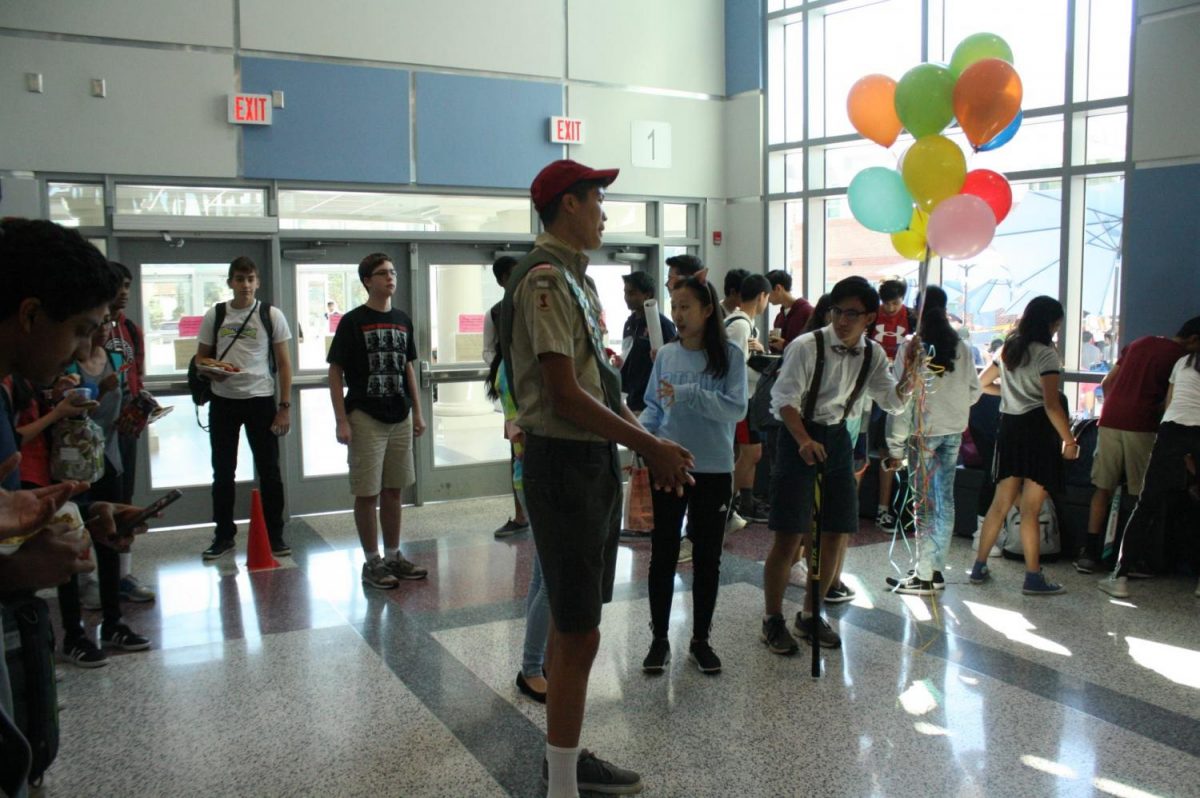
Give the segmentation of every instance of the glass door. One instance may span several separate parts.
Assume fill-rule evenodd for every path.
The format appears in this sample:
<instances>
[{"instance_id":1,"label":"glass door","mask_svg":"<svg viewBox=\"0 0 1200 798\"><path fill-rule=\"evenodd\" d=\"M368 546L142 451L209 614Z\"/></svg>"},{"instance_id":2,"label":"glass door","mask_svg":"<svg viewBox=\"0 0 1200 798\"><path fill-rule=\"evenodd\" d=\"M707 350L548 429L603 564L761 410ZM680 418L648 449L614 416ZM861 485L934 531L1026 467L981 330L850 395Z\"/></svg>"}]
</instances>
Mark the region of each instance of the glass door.
<instances>
[{"instance_id":1,"label":"glass door","mask_svg":"<svg viewBox=\"0 0 1200 798\"><path fill-rule=\"evenodd\" d=\"M283 282L295 309L296 324L301 330L296 336L296 370L293 411L293 445L289 472L294 475L288 486L288 505L292 513L310 513L352 509L352 501L348 483L347 448L336 440L336 425L329 392L327 354L342 315L365 302L367 294L358 276L358 264L368 253L383 252L390 256L397 272L397 290L392 304L410 315L419 326L419 311L413 307L408 245L391 242L321 242L287 241L281 242ZM407 504L416 500L416 488L410 488L403 499Z\"/></svg>"},{"instance_id":2,"label":"glass door","mask_svg":"<svg viewBox=\"0 0 1200 798\"><path fill-rule=\"evenodd\" d=\"M428 310L418 321L418 346L422 361L422 395L429 430L418 448L417 472L430 476L421 483L420 501L445 500L504 494L510 489L509 445L503 436L503 415L498 405L487 398L485 383L489 365L483 359L485 321L492 308L504 295L492 274L491 263L502 253L519 257L530 248L530 244L491 246L418 244L417 296L427 299ZM608 344L615 351L620 352L623 323L629 314L624 302L623 273L654 268L653 248L634 251L628 248L620 251L606 249L596 253L588 272L597 285L609 329Z\"/></svg>"},{"instance_id":3,"label":"glass door","mask_svg":"<svg viewBox=\"0 0 1200 798\"><path fill-rule=\"evenodd\" d=\"M229 263L238 256L248 256L258 265L262 282L258 298L277 303L277 281L272 271L268 243L264 240L217 241L175 237L170 241L151 239L118 239L114 257L131 269L133 280L127 314L144 330L146 358L146 386L162 406L173 406L173 411L147 428L139 441L135 501L143 504L171 489L180 488L185 496L171 508L162 526L210 522L212 474L208 436L197 421L207 425L207 406L196 408L185 385L188 362L197 351L199 325L206 311L216 302L228 300L232 295L226 284ZM251 452L243 434L239 447L237 481L244 484L254 478ZM238 490L235 518L249 517L249 490ZM286 481L288 472L286 460L282 464Z\"/></svg>"}]
</instances>

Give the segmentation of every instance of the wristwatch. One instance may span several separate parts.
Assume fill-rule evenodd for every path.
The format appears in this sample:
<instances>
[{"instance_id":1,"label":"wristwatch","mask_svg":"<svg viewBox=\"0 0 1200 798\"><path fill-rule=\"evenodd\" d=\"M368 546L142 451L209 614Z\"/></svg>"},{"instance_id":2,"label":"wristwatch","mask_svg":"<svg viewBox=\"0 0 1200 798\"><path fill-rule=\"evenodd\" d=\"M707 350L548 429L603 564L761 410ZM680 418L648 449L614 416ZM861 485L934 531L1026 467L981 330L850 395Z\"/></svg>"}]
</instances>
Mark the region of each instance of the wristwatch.
<instances>
[{"instance_id":1,"label":"wristwatch","mask_svg":"<svg viewBox=\"0 0 1200 798\"><path fill-rule=\"evenodd\" d=\"M285 408L290 409L292 403L284 401L286 402L279 402L278 405L279 408Z\"/></svg>"}]
</instances>

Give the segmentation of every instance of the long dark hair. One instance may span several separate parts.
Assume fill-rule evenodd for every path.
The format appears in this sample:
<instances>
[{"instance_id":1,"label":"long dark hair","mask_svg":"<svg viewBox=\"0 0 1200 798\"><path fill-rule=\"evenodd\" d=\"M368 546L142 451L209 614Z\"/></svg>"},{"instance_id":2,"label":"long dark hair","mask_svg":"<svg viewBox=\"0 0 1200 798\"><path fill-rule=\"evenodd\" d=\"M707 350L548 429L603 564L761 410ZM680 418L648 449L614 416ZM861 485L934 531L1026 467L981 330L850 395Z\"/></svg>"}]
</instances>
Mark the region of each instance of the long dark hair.
<instances>
[{"instance_id":1,"label":"long dark hair","mask_svg":"<svg viewBox=\"0 0 1200 798\"><path fill-rule=\"evenodd\" d=\"M808 333L826 326L828 322L828 317L832 304L831 295L826 293L819 298L802 333Z\"/></svg>"},{"instance_id":2,"label":"long dark hair","mask_svg":"<svg viewBox=\"0 0 1200 798\"><path fill-rule=\"evenodd\" d=\"M702 282L695 277L688 277L676 288L674 292L687 291L703 306L711 311L705 323L703 341L707 362L705 372L717 378L724 378L729 371L729 359L728 340L718 307L719 302L715 289L707 282Z\"/></svg>"},{"instance_id":3,"label":"long dark hair","mask_svg":"<svg viewBox=\"0 0 1200 798\"><path fill-rule=\"evenodd\" d=\"M1185 340L1196 336L1200 336L1200 316L1188 319L1176 334L1176 338ZM1193 368L1200 373L1200 358L1197 352L1193 352L1188 357L1187 364Z\"/></svg>"},{"instance_id":4,"label":"long dark hair","mask_svg":"<svg viewBox=\"0 0 1200 798\"><path fill-rule=\"evenodd\" d=\"M1031 344L1036 342L1052 347L1052 326L1064 317L1064 309L1060 302L1052 297L1043 295L1034 298L1027 305L1021 318L1016 332L1007 339L1001 354L1004 365L1011 371L1028 361L1028 351Z\"/></svg>"},{"instance_id":5,"label":"long dark hair","mask_svg":"<svg viewBox=\"0 0 1200 798\"><path fill-rule=\"evenodd\" d=\"M919 300L922 306L919 333L922 343L932 347L933 355L930 364L942 368L946 373L954 371L958 347L959 336L950 324L947 313L947 295L941 287L929 284Z\"/></svg>"}]
</instances>

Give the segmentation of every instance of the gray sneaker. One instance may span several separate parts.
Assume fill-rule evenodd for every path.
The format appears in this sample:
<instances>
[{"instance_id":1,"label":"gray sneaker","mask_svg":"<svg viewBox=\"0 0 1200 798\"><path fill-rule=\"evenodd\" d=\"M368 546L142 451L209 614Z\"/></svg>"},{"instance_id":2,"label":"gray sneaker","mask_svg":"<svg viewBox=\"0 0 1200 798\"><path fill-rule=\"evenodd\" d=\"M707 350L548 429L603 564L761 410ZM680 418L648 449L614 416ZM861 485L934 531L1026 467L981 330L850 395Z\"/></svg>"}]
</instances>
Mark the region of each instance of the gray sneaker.
<instances>
[{"instance_id":1,"label":"gray sneaker","mask_svg":"<svg viewBox=\"0 0 1200 798\"><path fill-rule=\"evenodd\" d=\"M363 564L362 573L362 581L364 585L381 589L389 589L397 587L400 580L392 574L387 564L382 558L377 555Z\"/></svg>"},{"instance_id":2,"label":"gray sneaker","mask_svg":"<svg viewBox=\"0 0 1200 798\"><path fill-rule=\"evenodd\" d=\"M399 580L417 580L426 578L428 573L427 569L422 568L398 554L395 559L386 559L385 564L388 572Z\"/></svg>"},{"instance_id":3,"label":"gray sneaker","mask_svg":"<svg viewBox=\"0 0 1200 798\"><path fill-rule=\"evenodd\" d=\"M1098 588L1103 592L1115 598L1129 598L1130 594L1128 588L1128 579L1124 576L1114 576L1110 576L1098 582Z\"/></svg>"},{"instance_id":4,"label":"gray sneaker","mask_svg":"<svg viewBox=\"0 0 1200 798\"><path fill-rule=\"evenodd\" d=\"M801 612L798 612L795 619L795 627L797 634L811 644L812 640L812 631L814 624L814 620L819 621L817 636L820 646L826 648L841 648L841 639L824 617L804 619Z\"/></svg>"},{"instance_id":5,"label":"gray sneaker","mask_svg":"<svg viewBox=\"0 0 1200 798\"><path fill-rule=\"evenodd\" d=\"M598 757L587 749L582 749L579 754L577 765L577 784L580 794L587 792L609 795L628 795L641 793L644 788L640 775L633 771L621 768ZM542 769L542 781L548 781L548 763L543 758Z\"/></svg>"},{"instance_id":6,"label":"gray sneaker","mask_svg":"<svg viewBox=\"0 0 1200 798\"><path fill-rule=\"evenodd\" d=\"M798 650L798 644L787 629L785 620L782 615L773 615L763 620L760 638L772 653L787 656L795 654Z\"/></svg>"}]
</instances>

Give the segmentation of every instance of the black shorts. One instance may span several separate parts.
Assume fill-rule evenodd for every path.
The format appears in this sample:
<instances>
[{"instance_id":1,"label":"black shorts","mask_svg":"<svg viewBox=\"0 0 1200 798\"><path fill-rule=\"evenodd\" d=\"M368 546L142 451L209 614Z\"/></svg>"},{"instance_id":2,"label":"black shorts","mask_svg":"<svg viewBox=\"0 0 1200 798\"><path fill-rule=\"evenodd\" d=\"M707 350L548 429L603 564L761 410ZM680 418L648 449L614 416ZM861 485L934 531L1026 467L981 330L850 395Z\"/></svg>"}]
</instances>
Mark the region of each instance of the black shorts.
<instances>
[{"instance_id":1,"label":"black shorts","mask_svg":"<svg viewBox=\"0 0 1200 798\"><path fill-rule=\"evenodd\" d=\"M570 633L587 631L599 627L602 604L611 601L621 520L621 486L615 445L526 435L523 469L524 491L529 518L548 594L552 617L558 631Z\"/></svg>"},{"instance_id":2,"label":"black shorts","mask_svg":"<svg viewBox=\"0 0 1200 798\"><path fill-rule=\"evenodd\" d=\"M817 466L806 464L800 455L795 438L784 428L778 436L771 483L771 501L768 528L776 532L799 534L811 531L814 489ZM805 421L805 426L810 436L825 447L827 457L824 470L821 528L823 532L852 533L858 530L858 493L853 471L853 447L844 423L828 426Z\"/></svg>"}]
</instances>

